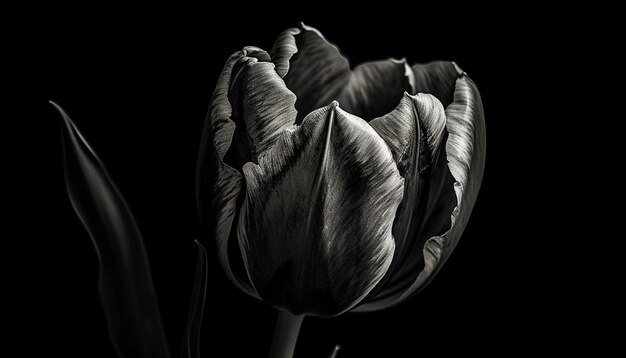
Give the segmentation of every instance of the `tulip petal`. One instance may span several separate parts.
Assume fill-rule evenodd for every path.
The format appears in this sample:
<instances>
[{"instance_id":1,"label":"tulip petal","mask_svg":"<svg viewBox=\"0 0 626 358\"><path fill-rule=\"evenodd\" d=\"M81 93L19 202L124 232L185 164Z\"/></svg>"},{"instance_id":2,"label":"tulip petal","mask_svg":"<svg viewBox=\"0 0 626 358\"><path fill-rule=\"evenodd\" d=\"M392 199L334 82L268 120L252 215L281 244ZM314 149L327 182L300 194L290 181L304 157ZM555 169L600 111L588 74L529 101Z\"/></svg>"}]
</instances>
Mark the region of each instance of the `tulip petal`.
<instances>
[{"instance_id":1,"label":"tulip petal","mask_svg":"<svg viewBox=\"0 0 626 358\"><path fill-rule=\"evenodd\" d=\"M296 111L294 106L296 99L295 95L287 89L283 80L276 72L274 63L261 61L256 57L249 57L253 54L244 50L244 55L238 60L233 69L234 76L230 87L229 100L232 105L232 112L230 116L236 127L231 148L240 151L237 156L239 160L232 164L237 169L250 160L258 163L259 156L273 145L280 131L292 126L296 117ZM269 55L259 50L254 55L262 55L269 59Z\"/></svg>"},{"instance_id":2,"label":"tulip petal","mask_svg":"<svg viewBox=\"0 0 626 358\"><path fill-rule=\"evenodd\" d=\"M413 75L405 60L400 60L388 59L390 60L368 62L357 66L354 70L338 96L338 101L345 110L366 120L370 120L388 113L397 106L405 91L412 91L411 79Z\"/></svg>"},{"instance_id":3,"label":"tulip petal","mask_svg":"<svg viewBox=\"0 0 626 358\"><path fill-rule=\"evenodd\" d=\"M359 65L352 72L348 61L336 46L327 41L317 29L301 24L299 28L288 29L279 36L272 50L272 60L276 65L276 72L284 79L287 86L297 97L296 107L298 111L297 124L301 123L306 114L333 100L338 100L345 110L366 120L381 116L393 110L405 91L413 92L413 72L404 60L395 60L373 61Z\"/></svg>"},{"instance_id":4,"label":"tulip petal","mask_svg":"<svg viewBox=\"0 0 626 358\"><path fill-rule=\"evenodd\" d=\"M219 261L226 275L232 283L241 290L254 297L258 296L248 281L242 261L238 266L236 261L241 256L233 254L234 263L229 255L229 239L235 232L232 221L238 217L237 206L237 200L242 187L242 174L224 162L224 158L231 145L236 127L231 119L232 107L228 99L234 65L244 56L243 50L233 54L228 60L218 80L207 119L203 130L197 168L197 181L196 185L198 209L204 229L212 235L217 247ZM238 244L234 242L230 246Z\"/></svg>"},{"instance_id":5,"label":"tulip petal","mask_svg":"<svg viewBox=\"0 0 626 358\"><path fill-rule=\"evenodd\" d=\"M432 280L453 251L467 223L478 194L484 170L486 139L484 116L479 90L464 72L456 82L453 102L446 110L446 127L448 134L445 148L447 156L445 161L441 155L435 166L431 180L433 184L429 191L428 206L425 221L419 236L429 238L423 247L424 268L417 276L408 289L401 293L378 300L365 307L359 307L359 311L367 311L395 305L417 293ZM450 194L444 193L450 189L446 178L450 173L453 177L456 206L452 209ZM437 234L442 228L442 216L443 212L451 212L449 230L442 234ZM447 161L447 167L442 165Z\"/></svg>"},{"instance_id":6,"label":"tulip petal","mask_svg":"<svg viewBox=\"0 0 626 358\"><path fill-rule=\"evenodd\" d=\"M445 108L453 101L453 97L456 81L463 72L454 62L439 61L423 64L414 64L412 68L415 80L414 93L428 93L433 95L438 98Z\"/></svg>"},{"instance_id":7,"label":"tulip petal","mask_svg":"<svg viewBox=\"0 0 626 358\"><path fill-rule=\"evenodd\" d=\"M415 278L415 274L423 268L424 262L422 252L423 246L426 239L420 240L419 232L424 223L426 213L432 168L445 135L445 113L442 105L434 96L426 94L412 96L405 93L403 99L394 111L382 117L373 120L369 123L385 141L391 150L400 172L405 180L404 198L398 209L393 226L393 234L396 241L396 251L395 258L385 277L370 296L379 299L400 291L407 286L407 282ZM363 306L373 306L371 303Z\"/></svg>"},{"instance_id":8,"label":"tulip petal","mask_svg":"<svg viewBox=\"0 0 626 358\"><path fill-rule=\"evenodd\" d=\"M119 357L169 357L169 351L162 323L147 256L140 231L128 206L100 160L63 109L54 102L50 102L60 113L64 121L63 146L65 179L67 192L73 208L91 237L98 256L100 272L98 282L98 289L112 344Z\"/></svg>"},{"instance_id":9,"label":"tulip petal","mask_svg":"<svg viewBox=\"0 0 626 358\"><path fill-rule=\"evenodd\" d=\"M239 242L250 279L260 296L272 305L286 309L295 314L330 316L342 313L357 304L376 284L384 275L393 258L395 244L391 231L397 207L402 199L403 181L398 172L391 153L384 142L366 122L339 109L335 103L309 114L301 125L283 133L274 146L257 164L249 163L244 166L247 190L238 225Z\"/></svg>"},{"instance_id":10,"label":"tulip petal","mask_svg":"<svg viewBox=\"0 0 626 358\"><path fill-rule=\"evenodd\" d=\"M291 28L282 32L277 39L271 51L271 59L276 65L275 69L277 73L281 78L285 76L289 70L291 57L298 51L295 37L300 34L302 30L299 28Z\"/></svg>"},{"instance_id":11,"label":"tulip petal","mask_svg":"<svg viewBox=\"0 0 626 358\"><path fill-rule=\"evenodd\" d=\"M411 287L404 293L396 303L400 302L416 293L430 282L448 258L457 244L469 218L479 192L483 174L485 161L486 137L484 115L480 94L475 84L464 72L456 82L453 102L446 110L446 128L449 134L446 144L446 150L449 170L456 181L454 185L454 189L456 194L457 204L451 215L451 228L441 236L433 236L427 242L424 249L426 265Z\"/></svg>"},{"instance_id":12,"label":"tulip petal","mask_svg":"<svg viewBox=\"0 0 626 358\"><path fill-rule=\"evenodd\" d=\"M272 52L272 57L281 73L287 70L283 77L286 85L297 97L296 106L298 113L296 123L300 124L307 114L336 99L338 95L349 79L351 74L349 63L336 46L327 41L318 30L301 24L299 29L289 29L279 36Z\"/></svg>"},{"instance_id":13,"label":"tulip petal","mask_svg":"<svg viewBox=\"0 0 626 358\"><path fill-rule=\"evenodd\" d=\"M299 28L288 29L279 36L272 50L272 60L276 65L276 72L285 79L288 88L295 93L298 99L296 105L298 112L297 124L301 123L306 114L333 100L337 100L346 111L367 120L386 114L395 108L404 91L413 92L414 79L413 72L404 60L373 61L359 65L352 71L349 63L336 46L327 41L319 31L302 23Z\"/></svg>"},{"instance_id":14,"label":"tulip petal","mask_svg":"<svg viewBox=\"0 0 626 358\"><path fill-rule=\"evenodd\" d=\"M406 175L407 166L411 165L410 160L417 159L417 146L419 127L418 119L413 102L413 96L405 93L402 99L395 109L389 113L379 118L376 118L369 122L370 126L381 136L391 151L394 159L399 169L402 176Z\"/></svg>"}]
</instances>

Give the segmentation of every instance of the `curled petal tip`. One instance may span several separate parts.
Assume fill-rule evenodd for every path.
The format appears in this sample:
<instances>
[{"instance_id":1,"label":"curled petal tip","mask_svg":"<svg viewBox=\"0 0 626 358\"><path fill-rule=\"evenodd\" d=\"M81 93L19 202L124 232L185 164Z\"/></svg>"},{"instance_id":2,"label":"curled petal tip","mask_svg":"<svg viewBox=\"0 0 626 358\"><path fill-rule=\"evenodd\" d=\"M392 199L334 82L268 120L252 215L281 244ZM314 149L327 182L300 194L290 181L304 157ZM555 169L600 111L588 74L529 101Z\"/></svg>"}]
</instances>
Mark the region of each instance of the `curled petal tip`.
<instances>
[{"instance_id":1,"label":"curled petal tip","mask_svg":"<svg viewBox=\"0 0 626 358\"><path fill-rule=\"evenodd\" d=\"M269 54L267 52L260 48L255 46L246 46L242 48L241 53L244 57L247 57L253 59L253 63L259 61L263 62L267 62L271 61Z\"/></svg>"},{"instance_id":2,"label":"curled petal tip","mask_svg":"<svg viewBox=\"0 0 626 358\"><path fill-rule=\"evenodd\" d=\"M401 59L390 57L389 60L390 61L397 64L402 64L407 62L405 57L399 58Z\"/></svg>"},{"instance_id":3,"label":"curled petal tip","mask_svg":"<svg viewBox=\"0 0 626 358\"><path fill-rule=\"evenodd\" d=\"M314 31L318 33L320 31L315 28L307 25L303 22L301 21L299 24L299 28L306 31Z\"/></svg>"}]
</instances>

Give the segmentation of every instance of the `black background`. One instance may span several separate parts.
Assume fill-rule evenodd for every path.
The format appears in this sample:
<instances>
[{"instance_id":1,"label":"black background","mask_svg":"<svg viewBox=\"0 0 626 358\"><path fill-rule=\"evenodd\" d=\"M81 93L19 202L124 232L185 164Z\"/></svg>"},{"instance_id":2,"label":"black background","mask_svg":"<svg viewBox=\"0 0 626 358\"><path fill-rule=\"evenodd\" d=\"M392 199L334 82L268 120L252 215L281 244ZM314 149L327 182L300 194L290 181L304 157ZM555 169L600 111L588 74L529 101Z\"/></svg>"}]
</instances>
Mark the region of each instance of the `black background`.
<instances>
[{"instance_id":1,"label":"black background","mask_svg":"<svg viewBox=\"0 0 626 358\"><path fill-rule=\"evenodd\" d=\"M301 21L320 30L331 41L337 44L353 65L369 60L406 57L410 63L453 59L474 80L482 93L487 125L487 163L481 193L461 242L435 280L420 295L393 309L369 314L348 314L332 319L305 318L295 357L326 357L336 343L342 346L339 357L401 357L451 353L505 356L520 352L563 350L553 332L566 330L571 319L555 296L565 281L547 261L550 240L562 240L544 228L551 201L557 195L559 164L549 159L555 154L554 132L544 111L552 97L554 55L565 44L565 30L546 31L543 16L515 20L515 8L494 16L475 17L459 9L436 10L403 10L399 4L389 4L389 12L367 17L352 16L334 11L266 16L237 5L232 11L183 14L165 7L140 11L100 9L49 17L31 24L38 29L37 42L21 44L29 51L27 85L42 90L30 106L41 110L29 133L30 145L20 147L20 166L36 184L29 187L26 204L17 210L30 222L21 226L26 235L17 300L29 301L18 334L37 344L21 345L24 357L43 348L47 355L70 357L114 357L97 293L97 257L88 236L73 213L65 193L62 173L61 124L58 114L46 104L49 98L63 106L105 164L133 211L144 236L172 356L178 355L189 303L196 253L193 239L199 238L209 250L209 286L202 347L204 356L263 357L269 351L276 311L236 290L221 272L212 243L201 237L195 207L195 169L200 133L216 80L229 54L251 44L269 50L278 34Z\"/></svg>"}]
</instances>

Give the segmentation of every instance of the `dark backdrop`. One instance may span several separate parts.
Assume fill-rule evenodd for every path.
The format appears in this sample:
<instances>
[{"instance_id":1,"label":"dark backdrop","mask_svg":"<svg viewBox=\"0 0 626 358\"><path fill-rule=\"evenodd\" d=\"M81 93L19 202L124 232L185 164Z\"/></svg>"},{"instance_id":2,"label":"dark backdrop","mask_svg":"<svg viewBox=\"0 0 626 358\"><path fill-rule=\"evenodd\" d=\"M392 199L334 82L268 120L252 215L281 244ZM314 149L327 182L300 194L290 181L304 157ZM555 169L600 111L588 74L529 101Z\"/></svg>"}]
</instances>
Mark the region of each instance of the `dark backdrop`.
<instances>
[{"instance_id":1,"label":"dark backdrop","mask_svg":"<svg viewBox=\"0 0 626 358\"><path fill-rule=\"evenodd\" d=\"M343 345L339 357L398 357L446 354L452 351L502 356L522 351L535 352L538 346L558 349L551 332L564 326L561 311L550 294L561 282L545 267L543 242L551 237L538 228L543 218L542 207L553 193L553 163L538 161L539 154L552 152L536 123L546 123L540 113L547 95L529 89L547 78L540 62L555 64L549 56L561 44L554 33L533 34L529 31L543 25L540 17L516 21L511 12L477 18L455 9L435 12L411 10L389 4L391 12L365 18L328 11L318 15L263 16L259 13L242 14L244 8L224 13L199 12L188 18L163 7L158 12L92 11L48 18L45 22L37 23L40 43L30 59L38 66L37 87L43 94L33 106L42 107L41 120L31 127L34 150L23 150L35 164L36 185L30 189L36 203L23 212L32 221L23 228L30 233L22 283L32 299L24 335L37 344L23 346L27 353L43 347L49 356L80 357L113 357L96 288L97 258L88 236L73 213L65 193L62 174L61 123L55 111L45 103L51 98L65 108L107 167L133 211L144 236L170 348L178 356L190 296L196 255L193 239L201 239L209 250L209 288L203 335L205 356L264 357L269 350L276 311L236 290L221 272L212 243L201 237L194 198L196 158L201 130L215 82L228 55L246 45L255 45L269 50L279 32L302 21L317 28L354 63L390 57L406 57L411 63L442 59L456 61L478 85L484 102L487 131L487 163L481 193L461 242L435 280L419 295L394 309L368 314L348 314L332 319L305 318L296 352L296 357L327 357L335 344ZM536 189L541 187L544 201L538 203ZM538 44L551 46L538 52Z\"/></svg>"}]
</instances>

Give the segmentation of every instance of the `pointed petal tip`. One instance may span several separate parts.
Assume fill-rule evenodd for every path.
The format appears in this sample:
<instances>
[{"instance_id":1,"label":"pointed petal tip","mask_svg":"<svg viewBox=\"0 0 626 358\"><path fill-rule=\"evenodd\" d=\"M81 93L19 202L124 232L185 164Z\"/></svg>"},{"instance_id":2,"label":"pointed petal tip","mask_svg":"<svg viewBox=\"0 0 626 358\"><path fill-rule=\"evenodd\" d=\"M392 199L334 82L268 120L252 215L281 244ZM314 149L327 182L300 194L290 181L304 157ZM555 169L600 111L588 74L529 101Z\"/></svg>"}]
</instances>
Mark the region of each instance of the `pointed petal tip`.
<instances>
[{"instance_id":1,"label":"pointed petal tip","mask_svg":"<svg viewBox=\"0 0 626 358\"><path fill-rule=\"evenodd\" d=\"M323 34L316 28L308 25L304 24L304 22L300 22L299 24L299 28L300 30L309 31L316 33L320 38L326 41L327 41Z\"/></svg>"},{"instance_id":2,"label":"pointed petal tip","mask_svg":"<svg viewBox=\"0 0 626 358\"><path fill-rule=\"evenodd\" d=\"M418 103L421 102L427 101L431 102L440 102L434 95L427 93L420 92L415 94L411 94L406 91L404 91L403 98L402 100L410 100Z\"/></svg>"},{"instance_id":3,"label":"pointed petal tip","mask_svg":"<svg viewBox=\"0 0 626 358\"><path fill-rule=\"evenodd\" d=\"M455 61L451 61L451 62L453 65L459 76L467 75L466 74L466 72L461 69Z\"/></svg>"},{"instance_id":4,"label":"pointed petal tip","mask_svg":"<svg viewBox=\"0 0 626 358\"><path fill-rule=\"evenodd\" d=\"M402 64L407 63L406 57L398 58L400 59L391 57L387 59L394 63L398 64Z\"/></svg>"},{"instance_id":5,"label":"pointed petal tip","mask_svg":"<svg viewBox=\"0 0 626 358\"><path fill-rule=\"evenodd\" d=\"M421 93L416 93L412 98L417 101L421 101L428 100L441 103L434 95L427 93L419 92Z\"/></svg>"}]
</instances>

